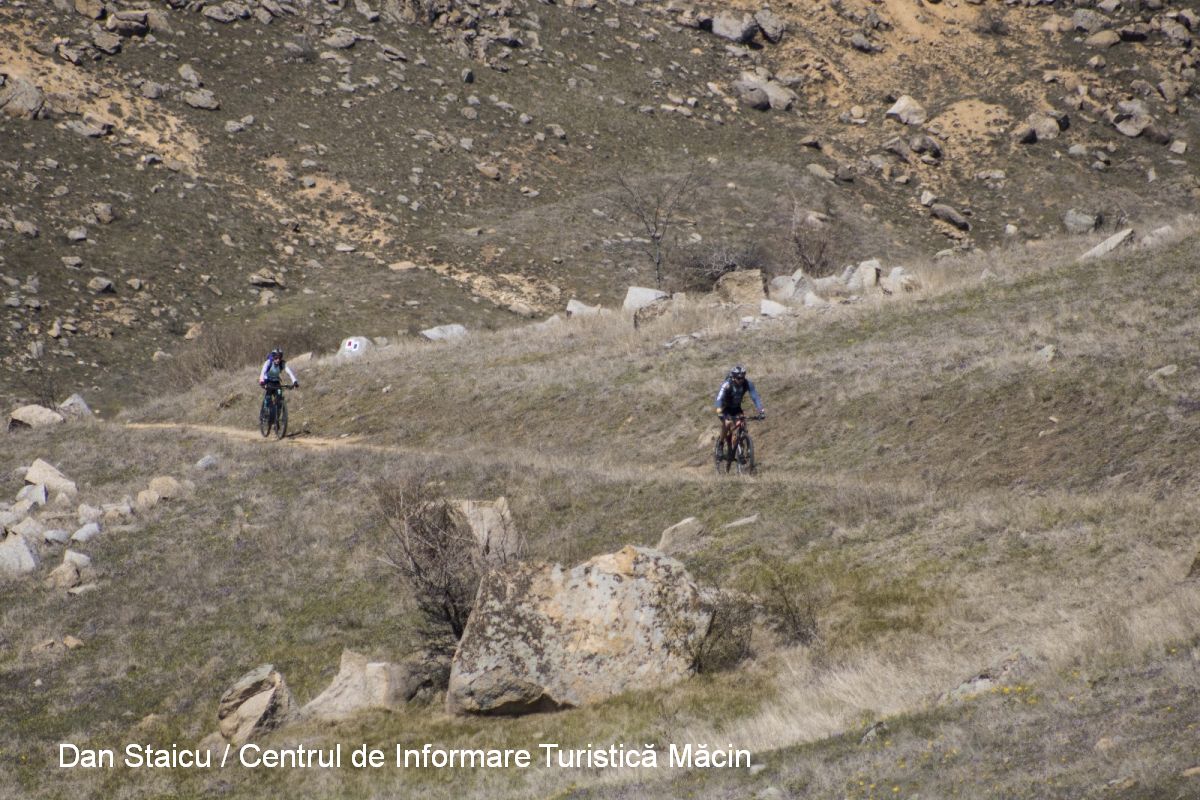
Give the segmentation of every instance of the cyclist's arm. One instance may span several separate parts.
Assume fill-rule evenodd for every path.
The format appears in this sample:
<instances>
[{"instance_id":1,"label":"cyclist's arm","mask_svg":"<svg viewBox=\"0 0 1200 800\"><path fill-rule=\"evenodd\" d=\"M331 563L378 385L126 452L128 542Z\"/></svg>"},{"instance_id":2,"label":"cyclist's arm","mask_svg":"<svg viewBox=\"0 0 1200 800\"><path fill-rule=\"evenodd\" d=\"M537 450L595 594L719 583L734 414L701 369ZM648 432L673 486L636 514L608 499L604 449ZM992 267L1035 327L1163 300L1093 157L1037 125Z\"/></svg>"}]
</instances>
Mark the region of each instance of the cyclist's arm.
<instances>
[{"instance_id":1,"label":"cyclist's arm","mask_svg":"<svg viewBox=\"0 0 1200 800\"><path fill-rule=\"evenodd\" d=\"M293 384L298 382L296 377L294 373L288 365L284 364L284 369L289 377Z\"/></svg>"},{"instance_id":2,"label":"cyclist's arm","mask_svg":"<svg viewBox=\"0 0 1200 800\"><path fill-rule=\"evenodd\" d=\"M715 398L715 409L718 413L723 409L724 396L729 389L729 384L727 380L726 382L723 382Z\"/></svg>"},{"instance_id":3,"label":"cyclist's arm","mask_svg":"<svg viewBox=\"0 0 1200 800\"><path fill-rule=\"evenodd\" d=\"M759 413L763 413L764 409L761 399L757 391L752 382L747 381L748 389L752 400Z\"/></svg>"},{"instance_id":4,"label":"cyclist's arm","mask_svg":"<svg viewBox=\"0 0 1200 800\"><path fill-rule=\"evenodd\" d=\"M261 383L265 381L267 376L267 372L271 362L269 357L264 364L260 371L259 382Z\"/></svg>"}]
</instances>

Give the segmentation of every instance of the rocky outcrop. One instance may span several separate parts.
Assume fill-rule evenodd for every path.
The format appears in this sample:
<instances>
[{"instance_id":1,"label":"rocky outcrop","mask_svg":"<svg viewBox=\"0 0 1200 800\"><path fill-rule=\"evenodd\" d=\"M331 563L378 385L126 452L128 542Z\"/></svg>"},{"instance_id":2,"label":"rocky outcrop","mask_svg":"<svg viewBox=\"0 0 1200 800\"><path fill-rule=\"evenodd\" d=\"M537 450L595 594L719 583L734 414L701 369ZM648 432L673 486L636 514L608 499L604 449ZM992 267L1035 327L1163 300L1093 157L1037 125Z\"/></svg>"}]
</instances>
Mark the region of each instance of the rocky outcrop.
<instances>
[{"instance_id":1,"label":"rocky outcrop","mask_svg":"<svg viewBox=\"0 0 1200 800\"><path fill-rule=\"evenodd\" d=\"M234 744L240 744L278 728L296 714L296 703L281 674L270 664L264 664L243 676L221 697L218 708L219 732L223 738Z\"/></svg>"},{"instance_id":2,"label":"rocky outcrop","mask_svg":"<svg viewBox=\"0 0 1200 800\"><path fill-rule=\"evenodd\" d=\"M569 569L560 565L518 564L488 574L481 582L473 612L453 659L446 705L452 713L520 714L595 703L631 689L645 689L671 684L690 675L695 648L707 633L711 615L703 606L700 592L680 562L651 549L629 546L616 553L602 555Z\"/></svg>"},{"instance_id":3,"label":"rocky outcrop","mask_svg":"<svg viewBox=\"0 0 1200 800\"><path fill-rule=\"evenodd\" d=\"M51 494L62 494L72 498L78 493L76 484L51 464L39 458L26 470L24 480L27 485L41 485Z\"/></svg>"}]
</instances>

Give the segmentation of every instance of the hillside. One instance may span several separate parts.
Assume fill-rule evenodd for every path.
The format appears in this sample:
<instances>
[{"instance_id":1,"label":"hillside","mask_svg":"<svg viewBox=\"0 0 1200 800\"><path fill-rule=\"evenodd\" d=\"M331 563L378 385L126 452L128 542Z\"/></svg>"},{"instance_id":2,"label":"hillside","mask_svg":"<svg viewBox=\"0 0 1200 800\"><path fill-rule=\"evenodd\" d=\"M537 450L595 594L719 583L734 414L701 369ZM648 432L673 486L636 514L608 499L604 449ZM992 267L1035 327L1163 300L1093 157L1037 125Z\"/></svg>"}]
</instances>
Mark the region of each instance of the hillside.
<instances>
[{"instance_id":1,"label":"hillside","mask_svg":"<svg viewBox=\"0 0 1200 800\"><path fill-rule=\"evenodd\" d=\"M650 194L692 171L696 180L678 226L669 232L668 284L680 287L696 264L759 266L774 274L793 272L798 260L789 240L797 224L822 228L834 268L866 258L920 262L945 249L968 250L1061 235L1067 216L1074 231L1151 222L1196 208L1195 10L1160 1L1075 8L1076 4L788 2L769 12L741 0L727 4L417 0L370 2L164 2L39 0L0 7L0 269L7 322L0 351L4 401L61 399L77 389L106 414L140 402L146 386L178 378L160 366L206 334L290 343L293 352L328 348L346 335L399 338L441 322L494 331L562 310L569 298L612 304L628 285L656 279L640 248L646 233L613 202L618 178ZM906 111L886 114L906 96Z\"/></svg>"},{"instance_id":2,"label":"hillside","mask_svg":"<svg viewBox=\"0 0 1200 800\"><path fill-rule=\"evenodd\" d=\"M510 326L443 344L402 340L356 361L322 357L297 366L304 387L289 395L294 435L280 442L255 438L253 366L209 375L187 392L168 391L112 422L87 421L6 436L3 492L15 495L33 458L47 459L79 483L79 501L98 505L136 496L158 475L190 480L195 487L110 526L84 547L97 589L75 597L40 584L56 553L36 575L0 585L0 718L0 793L7 796L464 797L1195 797L1200 696L1200 585L1195 581L1197 394L1195 231L1179 220L1172 240L1081 263L1074 258L1087 242L1061 240L944 259L916 271L924 289L742 324L745 310L696 298L636 330L623 315L569 319L552 326ZM784 586L813 613L815 638L800 644L756 633L753 658L737 667L583 708L514 718L451 717L437 699L334 724L305 723L266 737L273 745L488 746L703 743L752 749L754 771L656 770L298 771L54 770L55 743L196 742L213 730L220 693L254 665L274 663L302 702L328 685L344 647L393 660L415 647L415 609L385 564L376 488L415 474L453 497L507 498L533 558L569 564L631 544L654 546L663 528L695 515L707 532L681 560L700 582L760 594ZM770 411L754 429L762 466L757 478L712 473L710 397L727 367L745 362Z\"/></svg>"}]
</instances>

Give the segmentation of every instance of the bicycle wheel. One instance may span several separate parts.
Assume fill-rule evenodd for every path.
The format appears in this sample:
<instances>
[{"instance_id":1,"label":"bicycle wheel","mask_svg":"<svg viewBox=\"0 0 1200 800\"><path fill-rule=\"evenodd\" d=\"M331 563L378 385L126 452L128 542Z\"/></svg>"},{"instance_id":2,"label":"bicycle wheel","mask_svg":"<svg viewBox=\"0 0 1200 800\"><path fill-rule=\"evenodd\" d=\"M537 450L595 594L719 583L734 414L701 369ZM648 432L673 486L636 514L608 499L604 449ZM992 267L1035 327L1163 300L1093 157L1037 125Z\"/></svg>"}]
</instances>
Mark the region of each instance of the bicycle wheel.
<instances>
[{"instance_id":1,"label":"bicycle wheel","mask_svg":"<svg viewBox=\"0 0 1200 800\"><path fill-rule=\"evenodd\" d=\"M728 472L730 464L726 455L723 438L719 435L715 441L714 450L714 463L717 474L722 475Z\"/></svg>"},{"instance_id":2,"label":"bicycle wheel","mask_svg":"<svg viewBox=\"0 0 1200 800\"><path fill-rule=\"evenodd\" d=\"M264 438L269 436L271 428L270 408L269 410L270 403L265 396L263 402L260 408L260 414L259 418L260 432Z\"/></svg>"},{"instance_id":3,"label":"bicycle wheel","mask_svg":"<svg viewBox=\"0 0 1200 800\"><path fill-rule=\"evenodd\" d=\"M736 451L736 460L739 474L755 475L756 471L756 465L754 453L754 446L751 438L748 434L744 434L739 439Z\"/></svg>"},{"instance_id":4,"label":"bicycle wheel","mask_svg":"<svg viewBox=\"0 0 1200 800\"><path fill-rule=\"evenodd\" d=\"M286 434L288 422L288 416L286 400L282 397L280 397L278 411L276 422L276 434L278 439L282 439Z\"/></svg>"}]
</instances>

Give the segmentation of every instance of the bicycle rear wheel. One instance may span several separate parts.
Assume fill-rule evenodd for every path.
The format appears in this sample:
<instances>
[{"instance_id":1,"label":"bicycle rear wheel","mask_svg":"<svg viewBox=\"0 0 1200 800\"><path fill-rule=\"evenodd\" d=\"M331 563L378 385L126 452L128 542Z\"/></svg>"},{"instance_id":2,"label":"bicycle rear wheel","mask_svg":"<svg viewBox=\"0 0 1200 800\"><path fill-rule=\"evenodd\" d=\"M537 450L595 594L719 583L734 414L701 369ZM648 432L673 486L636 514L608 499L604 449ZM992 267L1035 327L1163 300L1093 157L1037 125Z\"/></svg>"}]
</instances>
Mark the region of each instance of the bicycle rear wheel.
<instances>
[{"instance_id":1,"label":"bicycle rear wheel","mask_svg":"<svg viewBox=\"0 0 1200 800\"><path fill-rule=\"evenodd\" d=\"M286 435L288 423L288 416L286 400L281 397L279 404L278 413L276 421L276 434L278 439L282 439Z\"/></svg>"}]
</instances>

